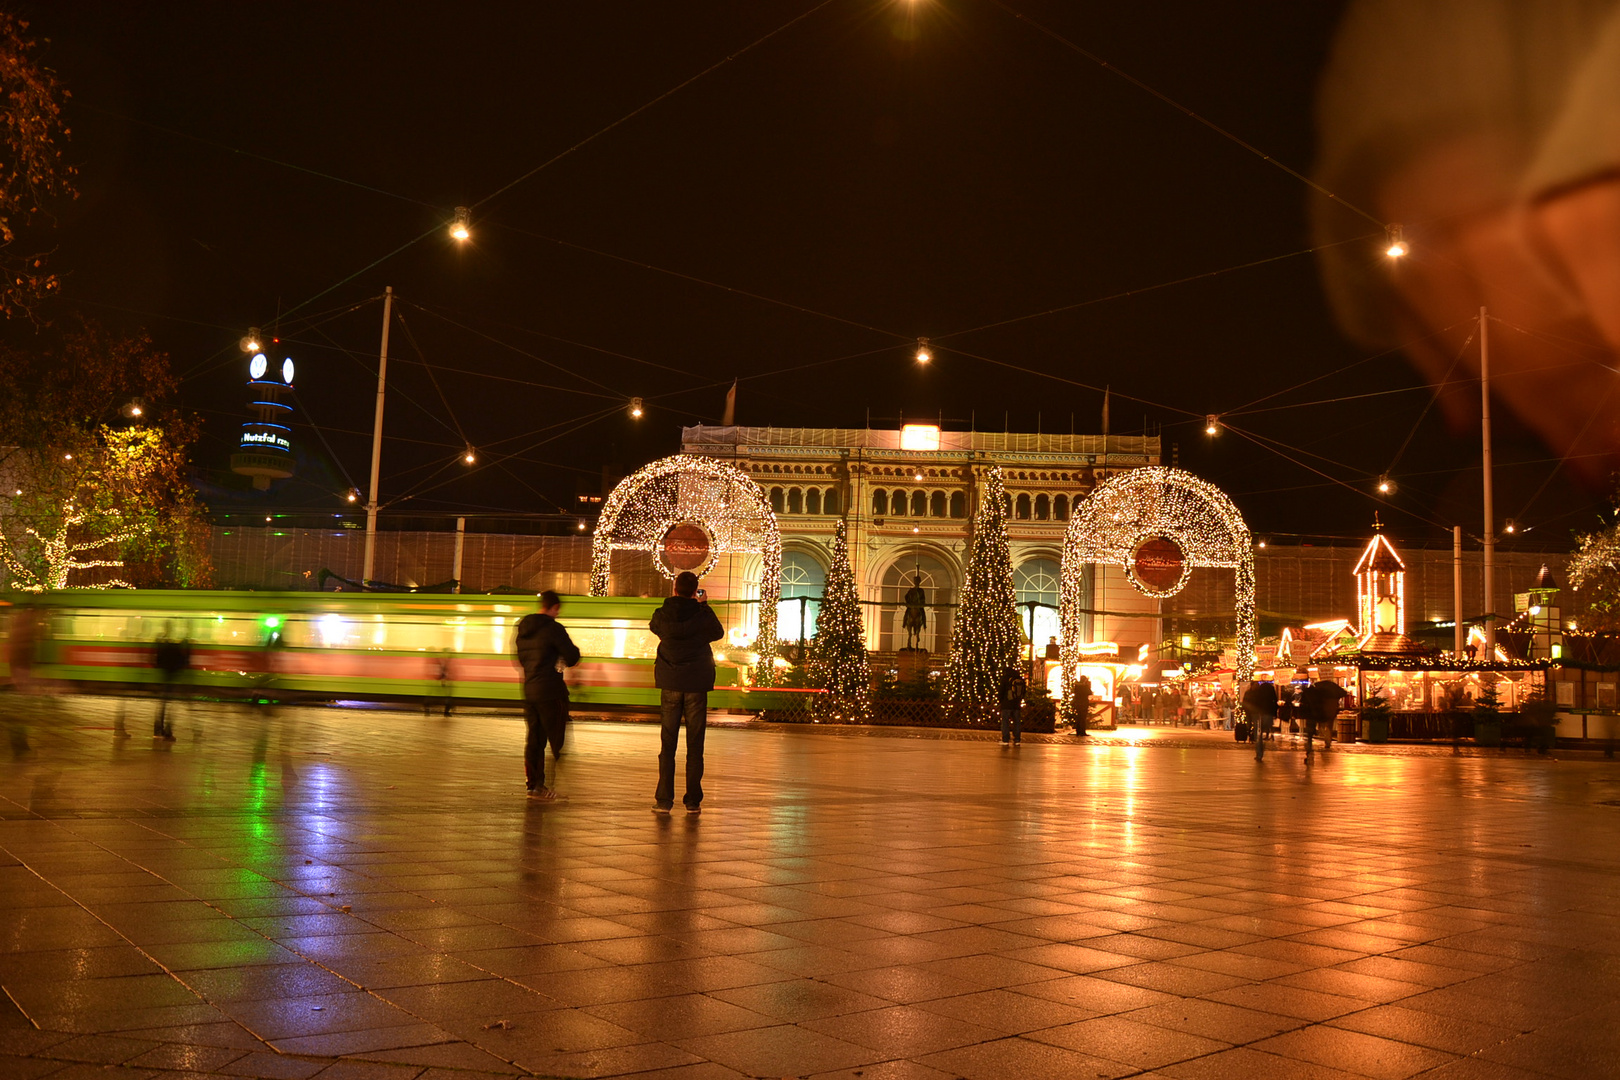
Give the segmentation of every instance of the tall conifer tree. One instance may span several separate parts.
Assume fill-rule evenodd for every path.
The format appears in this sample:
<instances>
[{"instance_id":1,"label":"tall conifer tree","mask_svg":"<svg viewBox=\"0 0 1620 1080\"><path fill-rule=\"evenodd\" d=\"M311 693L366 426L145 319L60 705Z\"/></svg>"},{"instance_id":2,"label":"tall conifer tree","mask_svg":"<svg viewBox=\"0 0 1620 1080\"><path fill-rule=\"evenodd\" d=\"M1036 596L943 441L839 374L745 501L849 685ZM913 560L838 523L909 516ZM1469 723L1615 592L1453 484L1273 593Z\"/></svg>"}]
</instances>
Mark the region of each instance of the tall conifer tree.
<instances>
[{"instance_id":1,"label":"tall conifer tree","mask_svg":"<svg viewBox=\"0 0 1620 1080\"><path fill-rule=\"evenodd\" d=\"M953 714L992 714L998 703L999 681L1006 670L1020 661L1021 641L1006 524L1006 494L999 466L990 470L975 517L966 577L953 624L944 689L947 710Z\"/></svg>"},{"instance_id":2,"label":"tall conifer tree","mask_svg":"<svg viewBox=\"0 0 1620 1080\"><path fill-rule=\"evenodd\" d=\"M819 695L813 710L820 717L864 721L871 717L871 671L865 644L863 621L848 553L845 522L839 521L834 539L832 563L827 578L811 646L810 681L812 686L827 693Z\"/></svg>"}]
</instances>

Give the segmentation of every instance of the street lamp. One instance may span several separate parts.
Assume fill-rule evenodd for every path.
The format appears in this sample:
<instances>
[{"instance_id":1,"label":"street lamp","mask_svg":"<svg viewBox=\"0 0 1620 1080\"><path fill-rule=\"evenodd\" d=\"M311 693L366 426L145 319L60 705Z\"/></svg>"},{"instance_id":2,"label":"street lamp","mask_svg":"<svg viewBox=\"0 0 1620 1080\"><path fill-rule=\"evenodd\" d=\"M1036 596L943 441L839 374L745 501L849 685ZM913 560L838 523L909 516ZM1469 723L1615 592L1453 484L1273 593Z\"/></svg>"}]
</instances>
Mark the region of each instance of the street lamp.
<instances>
[{"instance_id":1,"label":"street lamp","mask_svg":"<svg viewBox=\"0 0 1620 1080\"><path fill-rule=\"evenodd\" d=\"M470 237L470 208L464 207L456 207L454 219L450 227L450 236L457 241L467 241Z\"/></svg>"},{"instance_id":2,"label":"street lamp","mask_svg":"<svg viewBox=\"0 0 1620 1080\"><path fill-rule=\"evenodd\" d=\"M917 346L914 354L916 362L920 364L927 364L933 359L928 337L919 337L917 340Z\"/></svg>"},{"instance_id":3,"label":"street lamp","mask_svg":"<svg viewBox=\"0 0 1620 1080\"><path fill-rule=\"evenodd\" d=\"M1386 227L1386 234L1387 244L1385 254L1392 259L1398 259L1408 254L1410 249L1408 245L1404 240L1401 224L1391 224Z\"/></svg>"},{"instance_id":4,"label":"street lamp","mask_svg":"<svg viewBox=\"0 0 1620 1080\"><path fill-rule=\"evenodd\" d=\"M239 339L239 348L242 352L250 354L258 352L261 347L261 336L259 327L250 327L248 333L243 338Z\"/></svg>"},{"instance_id":5,"label":"street lamp","mask_svg":"<svg viewBox=\"0 0 1620 1080\"><path fill-rule=\"evenodd\" d=\"M1220 417L1216 414L1207 414L1206 419L1205 434L1213 436L1218 434L1220 427Z\"/></svg>"},{"instance_id":6,"label":"street lamp","mask_svg":"<svg viewBox=\"0 0 1620 1080\"><path fill-rule=\"evenodd\" d=\"M643 405L643 399L640 397L632 397L629 414L632 418L637 419L641 418L644 412Z\"/></svg>"},{"instance_id":7,"label":"street lamp","mask_svg":"<svg viewBox=\"0 0 1620 1080\"><path fill-rule=\"evenodd\" d=\"M465 464L470 465L474 464L477 460L476 454L473 448L469 444L463 456L463 460Z\"/></svg>"},{"instance_id":8,"label":"street lamp","mask_svg":"<svg viewBox=\"0 0 1620 1080\"><path fill-rule=\"evenodd\" d=\"M1380 494L1388 494L1392 492L1395 487L1394 483L1390 480L1387 474L1381 474L1378 479L1377 489Z\"/></svg>"}]
</instances>

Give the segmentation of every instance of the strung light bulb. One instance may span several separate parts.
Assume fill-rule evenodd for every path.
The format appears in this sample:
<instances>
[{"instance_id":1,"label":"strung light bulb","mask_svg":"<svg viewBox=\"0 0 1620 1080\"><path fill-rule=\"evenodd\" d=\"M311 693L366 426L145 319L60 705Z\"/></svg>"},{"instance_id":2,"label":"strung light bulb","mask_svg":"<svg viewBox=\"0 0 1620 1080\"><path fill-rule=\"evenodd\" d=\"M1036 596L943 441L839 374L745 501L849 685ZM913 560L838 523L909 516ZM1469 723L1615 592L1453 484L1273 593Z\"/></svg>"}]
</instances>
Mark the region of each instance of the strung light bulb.
<instances>
[{"instance_id":1,"label":"strung light bulb","mask_svg":"<svg viewBox=\"0 0 1620 1080\"><path fill-rule=\"evenodd\" d=\"M248 333L243 338L239 339L239 347L242 352L250 354L258 352L261 348L261 338L260 327L250 327Z\"/></svg>"},{"instance_id":2,"label":"strung light bulb","mask_svg":"<svg viewBox=\"0 0 1620 1080\"><path fill-rule=\"evenodd\" d=\"M70 461L73 459L73 455L70 453L64 453L64 461Z\"/></svg>"},{"instance_id":3,"label":"strung light bulb","mask_svg":"<svg viewBox=\"0 0 1620 1080\"><path fill-rule=\"evenodd\" d=\"M472 447L468 446L463 456L463 460L465 464L470 465L474 464L477 459L475 452Z\"/></svg>"},{"instance_id":4,"label":"strung light bulb","mask_svg":"<svg viewBox=\"0 0 1620 1080\"><path fill-rule=\"evenodd\" d=\"M467 241L470 237L470 209L466 207L456 207L455 216L450 228L450 234L456 241Z\"/></svg>"},{"instance_id":5,"label":"strung light bulb","mask_svg":"<svg viewBox=\"0 0 1620 1080\"><path fill-rule=\"evenodd\" d=\"M346 498L349 503L354 503L358 501L359 495L358 490L351 488L347 493Z\"/></svg>"},{"instance_id":6,"label":"strung light bulb","mask_svg":"<svg viewBox=\"0 0 1620 1080\"><path fill-rule=\"evenodd\" d=\"M585 519L582 518L577 521L577 529L584 532L587 528L587 523Z\"/></svg>"},{"instance_id":7,"label":"strung light bulb","mask_svg":"<svg viewBox=\"0 0 1620 1080\"><path fill-rule=\"evenodd\" d=\"M1268 545L1268 540L1264 537L1260 537L1257 542L1257 546L1262 549L1266 548Z\"/></svg>"},{"instance_id":8,"label":"strung light bulb","mask_svg":"<svg viewBox=\"0 0 1620 1080\"><path fill-rule=\"evenodd\" d=\"M919 337L917 340L917 345L915 353L915 359L917 363L922 364L930 363L933 359L928 337Z\"/></svg>"},{"instance_id":9,"label":"strung light bulb","mask_svg":"<svg viewBox=\"0 0 1620 1080\"><path fill-rule=\"evenodd\" d=\"M644 412L643 405L643 399L640 397L632 397L629 413L631 417L635 419L641 418Z\"/></svg>"},{"instance_id":10,"label":"strung light bulb","mask_svg":"<svg viewBox=\"0 0 1620 1080\"><path fill-rule=\"evenodd\" d=\"M1216 414L1207 414L1206 421L1205 434L1212 436L1217 435L1220 428L1220 417Z\"/></svg>"},{"instance_id":11,"label":"strung light bulb","mask_svg":"<svg viewBox=\"0 0 1620 1080\"><path fill-rule=\"evenodd\" d=\"M1395 485L1389 478L1387 474L1381 474L1378 480L1377 489L1380 494L1390 494L1394 489Z\"/></svg>"},{"instance_id":12,"label":"strung light bulb","mask_svg":"<svg viewBox=\"0 0 1620 1080\"><path fill-rule=\"evenodd\" d=\"M1509 534L1512 534L1516 532L1516 525L1512 517L1505 520L1505 527L1504 531Z\"/></svg>"},{"instance_id":13,"label":"strung light bulb","mask_svg":"<svg viewBox=\"0 0 1620 1080\"><path fill-rule=\"evenodd\" d=\"M130 409L130 413L132 417L139 417L143 415L143 409L138 405L132 405Z\"/></svg>"},{"instance_id":14,"label":"strung light bulb","mask_svg":"<svg viewBox=\"0 0 1620 1080\"><path fill-rule=\"evenodd\" d=\"M1387 243L1385 254L1392 259L1402 257L1408 254L1410 249L1403 237L1402 226L1398 224L1391 224L1386 227Z\"/></svg>"}]
</instances>

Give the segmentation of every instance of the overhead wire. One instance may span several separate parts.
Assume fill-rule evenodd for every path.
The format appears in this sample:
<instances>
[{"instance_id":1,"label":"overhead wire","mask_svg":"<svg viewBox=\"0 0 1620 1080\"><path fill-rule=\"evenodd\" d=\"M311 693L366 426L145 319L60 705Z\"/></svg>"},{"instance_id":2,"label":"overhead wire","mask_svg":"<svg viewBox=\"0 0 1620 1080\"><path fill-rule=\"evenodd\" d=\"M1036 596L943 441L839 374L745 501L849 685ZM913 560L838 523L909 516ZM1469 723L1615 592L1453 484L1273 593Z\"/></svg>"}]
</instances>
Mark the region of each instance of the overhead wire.
<instances>
[{"instance_id":1,"label":"overhead wire","mask_svg":"<svg viewBox=\"0 0 1620 1080\"><path fill-rule=\"evenodd\" d=\"M416 351L419 361L424 368L452 423L456 432L470 449L472 444L442 389L434 373L433 367L427 360L426 356L404 317L404 312L400 311L395 316L412 347Z\"/></svg>"},{"instance_id":2,"label":"overhead wire","mask_svg":"<svg viewBox=\"0 0 1620 1080\"><path fill-rule=\"evenodd\" d=\"M689 371L591 344L576 341L530 328L522 327L496 320L489 320L494 324L523 333L530 334L575 347L580 348L692 378L700 377ZM409 305L468 332L478 334L495 343L522 352L514 346L457 322L433 306L410 300ZM407 303L396 298L396 304ZM527 353L522 354L538 360Z\"/></svg>"},{"instance_id":3,"label":"overhead wire","mask_svg":"<svg viewBox=\"0 0 1620 1080\"><path fill-rule=\"evenodd\" d=\"M1400 446L1393 456L1385 472L1392 472L1417 433L1423 422L1446 389L1450 387L1451 376L1475 337L1477 330L1470 333L1458 350L1453 360L1439 382L1434 386L1434 390Z\"/></svg>"},{"instance_id":4,"label":"overhead wire","mask_svg":"<svg viewBox=\"0 0 1620 1080\"><path fill-rule=\"evenodd\" d=\"M1305 462L1295 459L1279 448L1287 445L1245 431L1234 426L1227 429L1299 467L1316 474L1336 485L1353 492L1361 497L1392 508L1440 529L1451 528L1405 506L1398 506L1376 498L1354 485L1339 479ZM1320 455L1309 454L1314 458Z\"/></svg>"},{"instance_id":5,"label":"overhead wire","mask_svg":"<svg viewBox=\"0 0 1620 1080\"><path fill-rule=\"evenodd\" d=\"M471 208L475 209L492 201L585 146L757 47L830 4L833 0L822 1L745 46L655 97L599 130L579 141L472 204Z\"/></svg>"},{"instance_id":6,"label":"overhead wire","mask_svg":"<svg viewBox=\"0 0 1620 1080\"><path fill-rule=\"evenodd\" d=\"M1388 223L1337 194L1250 143L1092 52L1082 47L1056 31L1038 22L1001 0L990 0L994 5L1070 50L1117 76L1294 178L1326 198L1384 229Z\"/></svg>"},{"instance_id":7,"label":"overhead wire","mask_svg":"<svg viewBox=\"0 0 1620 1080\"><path fill-rule=\"evenodd\" d=\"M930 341L935 342L1089 307L1111 301L1142 295L1176 286L1213 278L1310 254L1346 243L1363 242L1367 237L1357 237L1251 261L1220 269L1202 272L1153 285L1139 287L1033 313L931 336Z\"/></svg>"}]
</instances>

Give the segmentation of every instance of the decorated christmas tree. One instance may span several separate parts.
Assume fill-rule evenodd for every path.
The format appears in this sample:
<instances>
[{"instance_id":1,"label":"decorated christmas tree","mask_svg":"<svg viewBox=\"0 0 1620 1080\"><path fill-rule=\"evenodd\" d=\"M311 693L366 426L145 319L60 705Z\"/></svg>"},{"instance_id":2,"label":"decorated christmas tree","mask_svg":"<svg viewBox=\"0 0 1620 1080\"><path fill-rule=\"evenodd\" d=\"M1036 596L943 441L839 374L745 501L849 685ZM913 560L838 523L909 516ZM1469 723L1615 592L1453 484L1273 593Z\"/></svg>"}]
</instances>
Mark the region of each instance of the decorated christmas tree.
<instances>
[{"instance_id":1,"label":"decorated christmas tree","mask_svg":"<svg viewBox=\"0 0 1620 1080\"><path fill-rule=\"evenodd\" d=\"M993 715L998 703L999 684L1004 671L1020 662L1021 642L1006 525L1006 495L999 468L990 469L974 521L966 576L952 630L944 690L947 711L953 715Z\"/></svg>"},{"instance_id":2,"label":"decorated christmas tree","mask_svg":"<svg viewBox=\"0 0 1620 1080\"><path fill-rule=\"evenodd\" d=\"M817 696L813 709L817 719L868 720L871 714L871 673L864 637L863 623L848 553L845 523L840 521L835 535L832 560L811 645L810 685L827 693Z\"/></svg>"}]
</instances>

